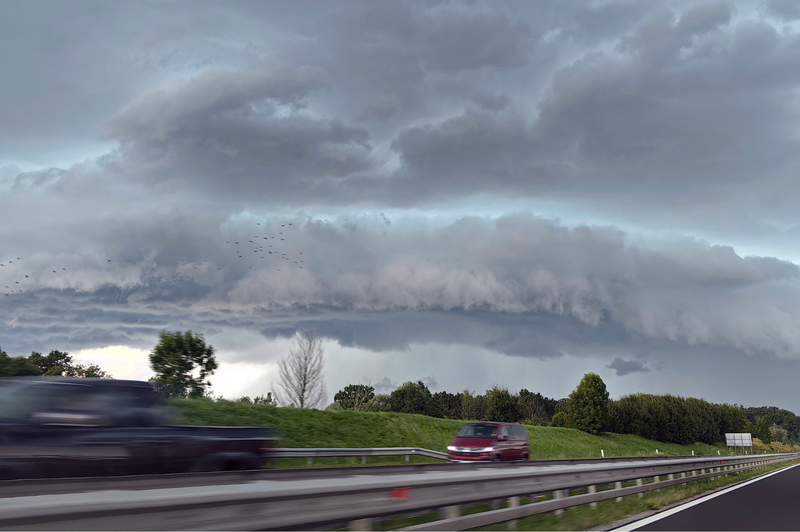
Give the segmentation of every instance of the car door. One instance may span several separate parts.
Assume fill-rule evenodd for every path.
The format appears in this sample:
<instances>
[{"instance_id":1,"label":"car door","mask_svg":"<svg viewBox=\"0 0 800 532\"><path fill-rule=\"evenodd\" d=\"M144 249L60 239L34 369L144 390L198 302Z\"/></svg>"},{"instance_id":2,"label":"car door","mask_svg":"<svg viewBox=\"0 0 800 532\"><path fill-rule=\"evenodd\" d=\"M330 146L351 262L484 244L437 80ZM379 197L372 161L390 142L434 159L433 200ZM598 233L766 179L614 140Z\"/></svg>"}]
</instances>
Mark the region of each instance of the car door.
<instances>
[{"instance_id":1,"label":"car door","mask_svg":"<svg viewBox=\"0 0 800 532\"><path fill-rule=\"evenodd\" d=\"M511 439L510 431L508 426L500 426L498 433L498 445L500 452L501 460L508 461L513 459L513 442Z\"/></svg>"},{"instance_id":2,"label":"car door","mask_svg":"<svg viewBox=\"0 0 800 532\"><path fill-rule=\"evenodd\" d=\"M515 446L518 460L522 460L530 455L529 442L527 432L527 430L524 426L518 425L513 427L517 434L515 441Z\"/></svg>"}]
</instances>

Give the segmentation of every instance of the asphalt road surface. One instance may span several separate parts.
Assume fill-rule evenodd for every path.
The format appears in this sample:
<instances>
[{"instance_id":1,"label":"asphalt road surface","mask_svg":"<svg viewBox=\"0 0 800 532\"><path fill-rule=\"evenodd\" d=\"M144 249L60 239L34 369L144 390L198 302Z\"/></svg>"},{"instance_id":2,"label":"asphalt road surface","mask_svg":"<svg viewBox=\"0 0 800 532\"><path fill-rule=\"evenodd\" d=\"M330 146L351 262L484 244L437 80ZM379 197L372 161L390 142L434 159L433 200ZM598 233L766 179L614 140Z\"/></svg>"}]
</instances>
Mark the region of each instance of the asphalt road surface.
<instances>
[{"instance_id":1,"label":"asphalt road surface","mask_svg":"<svg viewBox=\"0 0 800 532\"><path fill-rule=\"evenodd\" d=\"M658 520L633 530L721 531L800 530L800 467L794 467L744 486Z\"/></svg>"}]
</instances>

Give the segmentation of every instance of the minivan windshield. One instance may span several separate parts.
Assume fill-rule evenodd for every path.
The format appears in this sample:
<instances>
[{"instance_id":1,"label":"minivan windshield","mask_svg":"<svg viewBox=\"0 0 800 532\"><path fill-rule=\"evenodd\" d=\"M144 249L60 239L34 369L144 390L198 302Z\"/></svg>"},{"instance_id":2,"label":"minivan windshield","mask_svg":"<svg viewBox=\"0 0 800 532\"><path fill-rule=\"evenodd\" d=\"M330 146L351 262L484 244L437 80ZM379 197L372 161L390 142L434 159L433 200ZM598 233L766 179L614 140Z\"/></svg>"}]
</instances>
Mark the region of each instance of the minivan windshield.
<instances>
[{"instance_id":1,"label":"minivan windshield","mask_svg":"<svg viewBox=\"0 0 800 532\"><path fill-rule=\"evenodd\" d=\"M468 424L463 426L456 437L494 438L497 438L499 428L497 425L489 424Z\"/></svg>"}]
</instances>

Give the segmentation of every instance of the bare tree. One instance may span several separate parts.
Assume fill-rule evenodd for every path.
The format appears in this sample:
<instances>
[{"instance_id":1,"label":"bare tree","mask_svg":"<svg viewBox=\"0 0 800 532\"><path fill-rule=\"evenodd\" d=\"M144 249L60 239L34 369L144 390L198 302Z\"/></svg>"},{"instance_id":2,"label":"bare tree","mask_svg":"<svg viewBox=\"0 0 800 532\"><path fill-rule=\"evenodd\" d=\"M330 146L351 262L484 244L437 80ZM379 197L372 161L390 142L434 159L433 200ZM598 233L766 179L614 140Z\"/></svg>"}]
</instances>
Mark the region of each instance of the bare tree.
<instances>
[{"instance_id":1,"label":"bare tree","mask_svg":"<svg viewBox=\"0 0 800 532\"><path fill-rule=\"evenodd\" d=\"M321 344L321 340L316 339L311 331L305 331L297 333L293 340L293 346L288 353L279 363L279 389L275 394L277 401L283 406L293 406L301 408L320 408L324 403L327 395L323 375L324 354Z\"/></svg>"}]
</instances>

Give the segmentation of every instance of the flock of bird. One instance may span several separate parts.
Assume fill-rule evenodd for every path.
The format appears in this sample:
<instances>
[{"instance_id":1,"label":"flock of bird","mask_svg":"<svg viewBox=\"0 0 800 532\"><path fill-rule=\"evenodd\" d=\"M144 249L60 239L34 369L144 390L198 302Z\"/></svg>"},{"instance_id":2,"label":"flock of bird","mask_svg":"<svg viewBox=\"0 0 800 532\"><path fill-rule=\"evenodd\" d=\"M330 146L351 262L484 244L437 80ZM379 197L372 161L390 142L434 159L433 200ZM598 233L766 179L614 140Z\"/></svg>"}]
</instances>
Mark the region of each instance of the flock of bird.
<instances>
[{"instance_id":1,"label":"flock of bird","mask_svg":"<svg viewBox=\"0 0 800 532\"><path fill-rule=\"evenodd\" d=\"M25 291L20 287L20 283L25 281L23 279L29 279L29 275L24 273L24 277L20 278L19 280L11 281L12 285L4 285L6 290L4 294L6 297L13 293L21 293ZM14 263L13 260L9 260L6 262L1 262L0 267L6 268L5 267ZM21 259L17 256L16 259L18 261Z\"/></svg>"},{"instance_id":2,"label":"flock of bird","mask_svg":"<svg viewBox=\"0 0 800 532\"><path fill-rule=\"evenodd\" d=\"M264 260L275 259L287 261L289 267L296 265L299 269L303 269L304 259L303 261L302 252L298 252L297 257L292 257L288 253L280 251L281 246L280 242L285 241L285 236L283 231L278 231L277 236L269 235L254 235L254 241L250 239L232 242L234 246L249 247L256 256ZM244 259L245 257L238 247L236 247L234 251L239 259ZM292 226L292 223L280 224L285 231L287 226ZM249 266L249 269L257 271L257 267ZM231 241L226 241L226 244L231 244ZM279 267L277 271L283 271ZM262 224L258 223L255 225L259 226Z\"/></svg>"},{"instance_id":3,"label":"flock of bird","mask_svg":"<svg viewBox=\"0 0 800 532\"><path fill-rule=\"evenodd\" d=\"M235 256L239 259L245 259L246 255L242 253L241 249L253 252L255 258L266 261L273 260L285 261L277 271L281 272L285 268L296 267L303 270L304 257L302 252L297 252L295 256L282 250L287 236L284 231L288 233L287 226L291 227L293 223L285 223L280 226L282 230L278 230L277 235L254 235L253 239L243 239L225 242L226 246L233 244ZM4 296L8 297L14 294L25 292L25 280L31 281L30 274L21 274L25 276L12 281L7 281L8 284L3 283L4 289ZM0 268L12 268L15 263L13 259L0 262ZM258 271L258 267L248 266L250 270ZM207 263L209 260L203 260L200 264ZM178 279L183 281L183 277L179 274ZM21 261L20 257L15 257L16 261ZM186 264L186 260L182 260L180 264ZM63 266L60 271L68 271ZM60 270L51 270L55 274ZM110 264L113 259L107 259ZM217 268L222 271L222 266ZM193 269L199 269L195 265ZM262 225L258 222L257 227ZM0 275L4 272L0 271Z\"/></svg>"}]
</instances>

